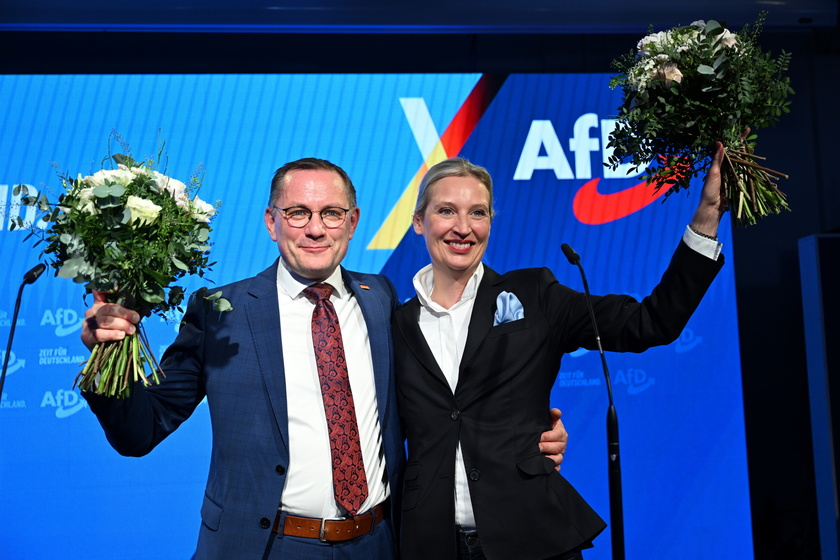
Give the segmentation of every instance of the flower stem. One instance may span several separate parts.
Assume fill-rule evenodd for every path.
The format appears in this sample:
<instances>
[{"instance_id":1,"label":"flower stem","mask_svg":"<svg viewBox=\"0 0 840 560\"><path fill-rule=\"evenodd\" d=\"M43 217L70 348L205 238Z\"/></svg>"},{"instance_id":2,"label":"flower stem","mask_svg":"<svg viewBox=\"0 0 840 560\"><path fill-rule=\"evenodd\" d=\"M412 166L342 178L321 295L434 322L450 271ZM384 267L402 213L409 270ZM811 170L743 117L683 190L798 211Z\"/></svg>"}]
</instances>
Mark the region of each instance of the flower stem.
<instances>
[{"instance_id":1,"label":"flower stem","mask_svg":"<svg viewBox=\"0 0 840 560\"><path fill-rule=\"evenodd\" d=\"M745 165L757 169L766 173L770 176L775 179L781 178L788 179L789 177L788 175L778 171L762 166L750 161L730 157L731 161L738 164ZM750 157L756 157L755 155Z\"/></svg>"},{"instance_id":2,"label":"flower stem","mask_svg":"<svg viewBox=\"0 0 840 560\"><path fill-rule=\"evenodd\" d=\"M90 357L84 364L80 373L76 376L73 387L77 386L83 391L118 398L126 398L130 396L133 384L138 381L147 386L159 383L159 374L163 373L149 346L145 333L140 329L136 333L127 336L122 340L99 343L92 349ZM151 379L146 374L145 363L149 363L152 370Z\"/></svg>"}]
</instances>

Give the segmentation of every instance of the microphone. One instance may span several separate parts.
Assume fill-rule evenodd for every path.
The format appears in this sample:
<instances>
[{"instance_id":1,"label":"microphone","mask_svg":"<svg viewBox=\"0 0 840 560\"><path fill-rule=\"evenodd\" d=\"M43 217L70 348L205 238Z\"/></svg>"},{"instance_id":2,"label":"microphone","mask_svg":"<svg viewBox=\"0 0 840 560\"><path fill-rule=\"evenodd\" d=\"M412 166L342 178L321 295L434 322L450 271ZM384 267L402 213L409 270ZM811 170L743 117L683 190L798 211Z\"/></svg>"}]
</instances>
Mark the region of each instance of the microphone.
<instances>
[{"instance_id":1,"label":"microphone","mask_svg":"<svg viewBox=\"0 0 840 560\"><path fill-rule=\"evenodd\" d=\"M17 295L11 324L9 337L2 367L2 373L0 373L0 401L2 398L3 392L3 388L7 371L8 364L11 352L12 343L16 327L17 319L21 302L23 289L26 285L34 283L43 273L47 268L45 264L40 263L25 273Z\"/></svg>"},{"instance_id":2,"label":"microphone","mask_svg":"<svg viewBox=\"0 0 840 560\"><path fill-rule=\"evenodd\" d=\"M617 413L614 404L611 380L604 352L602 346L589 288L584 269L580 262L580 255L567 244L563 242L561 249L571 265L577 266L580 272L584 288L588 308L597 346L600 356L608 395L607 428L608 462L612 559L617 560L624 560L625 556L623 507L619 438Z\"/></svg>"},{"instance_id":3,"label":"microphone","mask_svg":"<svg viewBox=\"0 0 840 560\"><path fill-rule=\"evenodd\" d=\"M564 243L560 246L562 251L568 260L572 265L579 265L580 261L580 257L568 244Z\"/></svg>"},{"instance_id":4,"label":"microphone","mask_svg":"<svg viewBox=\"0 0 840 560\"><path fill-rule=\"evenodd\" d=\"M23 280L24 284L26 285L34 283L43 273L47 268L45 264L40 263L25 273Z\"/></svg>"}]
</instances>

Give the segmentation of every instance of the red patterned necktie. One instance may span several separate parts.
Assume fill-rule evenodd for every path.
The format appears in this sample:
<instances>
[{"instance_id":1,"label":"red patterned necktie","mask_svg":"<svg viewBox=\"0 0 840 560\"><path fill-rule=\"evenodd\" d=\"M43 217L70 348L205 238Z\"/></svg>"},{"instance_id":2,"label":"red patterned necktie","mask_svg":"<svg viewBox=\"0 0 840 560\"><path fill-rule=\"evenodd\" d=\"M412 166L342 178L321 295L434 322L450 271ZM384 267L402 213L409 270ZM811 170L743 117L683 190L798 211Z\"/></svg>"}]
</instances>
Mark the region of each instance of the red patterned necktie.
<instances>
[{"instance_id":1,"label":"red patterned necktie","mask_svg":"<svg viewBox=\"0 0 840 560\"><path fill-rule=\"evenodd\" d=\"M333 473L333 483L336 502L342 506L352 515L357 514L368 494L368 489L353 398L351 390L338 317L329 298L335 289L329 284L319 283L304 289L304 296L315 304L311 322L313 342L330 439Z\"/></svg>"}]
</instances>

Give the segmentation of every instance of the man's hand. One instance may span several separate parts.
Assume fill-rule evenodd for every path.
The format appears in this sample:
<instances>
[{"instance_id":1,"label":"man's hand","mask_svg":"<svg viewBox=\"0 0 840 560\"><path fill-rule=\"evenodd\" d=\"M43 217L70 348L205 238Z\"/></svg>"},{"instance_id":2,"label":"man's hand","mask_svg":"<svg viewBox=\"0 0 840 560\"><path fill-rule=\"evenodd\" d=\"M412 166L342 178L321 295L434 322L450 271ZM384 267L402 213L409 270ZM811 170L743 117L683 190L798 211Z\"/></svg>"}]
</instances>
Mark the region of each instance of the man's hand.
<instances>
[{"instance_id":1,"label":"man's hand","mask_svg":"<svg viewBox=\"0 0 840 560\"><path fill-rule=\"evenodd\" d=\"M97 343L124 339L127 334L133 334L136 330L136 325L141 320L138 313L117 304L106 303L104 294L94 292L94 303L85 313L85 321L83 322L81 338L82 342L90 349Z\"/></svg>"},{"instance_id":2,"label":"man's hand","mask_svg":"<svg viewBox=\"0 0 840 560\"><path fill-rule=\"evenodd\" d=\"M558 409L554 408L549 411L552 419L552 429L542 433L539 444L540 453L541 452L556 463L556 470L560 471L560 466L563 461L566 450L568 438L568 434L561 420L562 412Z\"/></svg>"}]
</instances>

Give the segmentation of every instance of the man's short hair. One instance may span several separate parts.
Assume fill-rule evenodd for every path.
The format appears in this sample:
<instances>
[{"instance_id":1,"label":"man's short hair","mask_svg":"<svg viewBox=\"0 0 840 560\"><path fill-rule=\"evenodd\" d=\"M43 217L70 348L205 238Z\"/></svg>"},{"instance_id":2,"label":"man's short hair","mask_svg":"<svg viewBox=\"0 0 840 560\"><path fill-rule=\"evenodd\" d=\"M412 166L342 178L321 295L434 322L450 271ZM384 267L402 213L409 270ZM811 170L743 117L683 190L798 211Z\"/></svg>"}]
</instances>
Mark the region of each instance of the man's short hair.
<instances>
[{"instance_id":1,"label":"man's short hair","mask_svg":"<svg viewBox=\"0 0 840 560\"><path fill-rule=\"evenodd\" d=\"M285 178L289 172L301 170L321 170L334 172L338 174L344 184L351 208L356 207L356 193L355 188L349 176L341 167L326 160L317 158L304 158L287 163L278 169L275 173L271 183L270 197L268 203L269 208L277 201L281 194L285 185Z\"/></svg>"}]
</instances>

